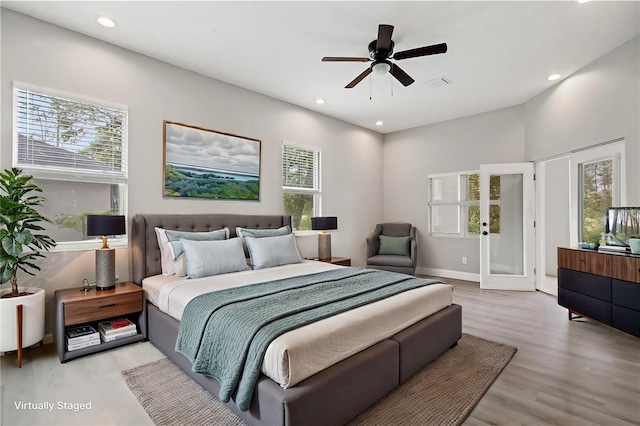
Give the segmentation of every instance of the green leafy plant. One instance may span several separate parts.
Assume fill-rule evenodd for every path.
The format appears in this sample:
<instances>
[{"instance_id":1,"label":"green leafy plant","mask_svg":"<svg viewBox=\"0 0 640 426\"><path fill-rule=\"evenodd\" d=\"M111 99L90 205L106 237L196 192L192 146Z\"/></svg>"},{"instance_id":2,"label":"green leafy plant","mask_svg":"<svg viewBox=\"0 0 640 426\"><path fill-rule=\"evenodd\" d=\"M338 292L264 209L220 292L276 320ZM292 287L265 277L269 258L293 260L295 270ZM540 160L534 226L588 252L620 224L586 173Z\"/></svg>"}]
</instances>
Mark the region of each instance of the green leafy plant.
<instances>
[{"instance_id":1,"label":"green leafy plant","mask_svg":"<svg viewBox=\"0 0 640 426\"><path fill-rule=\"evenodd\" d=\"M38 224L43 221L51 222L40 214L34 209L42 206L45 198L34 193L43 191L32 182L33 177L29 175L23 175L21 169L13 168L0 173L0 189L4 194L0 194L0 223L2 227L0 231L0 284L11 281L11 292L6 297L15 297L23 294L18 292L17 273L19 269L33 276L41 269L33 262L38 258L45 258L41 251L48 251L57 244L50 236L36 233L45 229Z\"/></svg>"}]
</instances>

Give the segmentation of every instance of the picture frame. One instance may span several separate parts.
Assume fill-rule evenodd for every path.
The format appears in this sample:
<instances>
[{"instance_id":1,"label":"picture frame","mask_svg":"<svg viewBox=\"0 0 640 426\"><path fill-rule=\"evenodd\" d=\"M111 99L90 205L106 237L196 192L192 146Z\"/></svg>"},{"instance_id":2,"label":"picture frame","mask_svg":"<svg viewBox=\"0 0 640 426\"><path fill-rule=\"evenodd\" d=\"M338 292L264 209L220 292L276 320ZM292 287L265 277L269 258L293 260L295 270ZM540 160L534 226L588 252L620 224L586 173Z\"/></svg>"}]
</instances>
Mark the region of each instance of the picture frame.
<instances>
[{"instance_id":1,"label":"picture frame","mask_svg":"<svg viewBox=\"0 0 640 426\"><path fill-rule=\"evenodd\" d=\"M163 120L163 198L193 198L227 200L260 200L260 172L261 140L185 124Z\"/></svg>"}]
</instances>

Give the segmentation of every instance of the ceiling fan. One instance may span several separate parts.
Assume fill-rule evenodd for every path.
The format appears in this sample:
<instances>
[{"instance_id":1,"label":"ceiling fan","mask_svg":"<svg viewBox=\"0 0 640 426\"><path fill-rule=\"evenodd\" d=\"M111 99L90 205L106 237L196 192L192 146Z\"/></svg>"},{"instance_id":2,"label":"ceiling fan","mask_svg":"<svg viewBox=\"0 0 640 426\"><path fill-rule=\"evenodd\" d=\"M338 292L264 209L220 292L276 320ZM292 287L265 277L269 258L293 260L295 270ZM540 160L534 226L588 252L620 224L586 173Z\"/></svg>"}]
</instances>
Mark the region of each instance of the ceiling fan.
<instances>
[{"instance_id":1,"label":"ceiling fan","mask_svg":"<svg viewBox=\"0 0 640 426\"><path fill-rule=\"evenodd\" d=\"M396 79L406 87L415 81L410 76L394 63L388 59L400 60L436 54L447 53L447 44L445 43L427 46L407 50L393 54L394 43L391 38L395 26L380 23L378 33L378 38L369 43L368 48L370 57L326 57L322 58L323 62L373 62L370 67L363 72L352 81L345 88L349 89L354 87L373 71L379 74L391 73Z\"/></svg>"}]
</instances>

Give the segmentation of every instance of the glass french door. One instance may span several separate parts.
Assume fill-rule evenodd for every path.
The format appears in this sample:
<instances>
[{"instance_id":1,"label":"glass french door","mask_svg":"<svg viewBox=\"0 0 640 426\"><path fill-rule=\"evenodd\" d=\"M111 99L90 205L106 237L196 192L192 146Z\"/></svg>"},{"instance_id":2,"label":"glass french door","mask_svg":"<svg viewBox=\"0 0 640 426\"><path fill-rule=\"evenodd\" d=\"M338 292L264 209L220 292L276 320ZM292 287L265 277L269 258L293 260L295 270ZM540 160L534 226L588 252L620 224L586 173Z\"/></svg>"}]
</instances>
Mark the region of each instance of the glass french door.
<instances>
[{"instance_id":1,"label":"glass french door","mask_svg":"<svg viewBox=\"0 0 640 426\"><path fill-rule=\"evenodd\" d=\"M480 273L481 277L480 288L487 289L518 290L535 291L535 239L534 214L535 210L534 191L534 163L512 163L480 165Z\"/></svg>"}]
</instances>

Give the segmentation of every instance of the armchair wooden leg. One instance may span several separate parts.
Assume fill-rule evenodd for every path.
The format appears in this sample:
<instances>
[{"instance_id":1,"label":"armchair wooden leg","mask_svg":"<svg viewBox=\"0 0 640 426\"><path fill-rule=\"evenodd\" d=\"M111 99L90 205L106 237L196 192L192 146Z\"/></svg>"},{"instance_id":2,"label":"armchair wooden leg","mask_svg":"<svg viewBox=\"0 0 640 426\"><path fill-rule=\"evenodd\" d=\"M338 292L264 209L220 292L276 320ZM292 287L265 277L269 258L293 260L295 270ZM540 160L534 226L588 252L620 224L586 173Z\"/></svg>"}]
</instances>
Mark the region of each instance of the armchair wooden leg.
<instances>
[{"instance_id":1,"label":"armchair wooden leg","mask_svg":"<svg viewBox=\"0 0 640 426\"><path fill-rule=\"evenodd\" d=\"M18 368L21 368L22 358L22 353L23 331L22 333L23 327L23 305L21 304L16 306L17 326L17 348Z\"/></svg>"}]
</instances>

